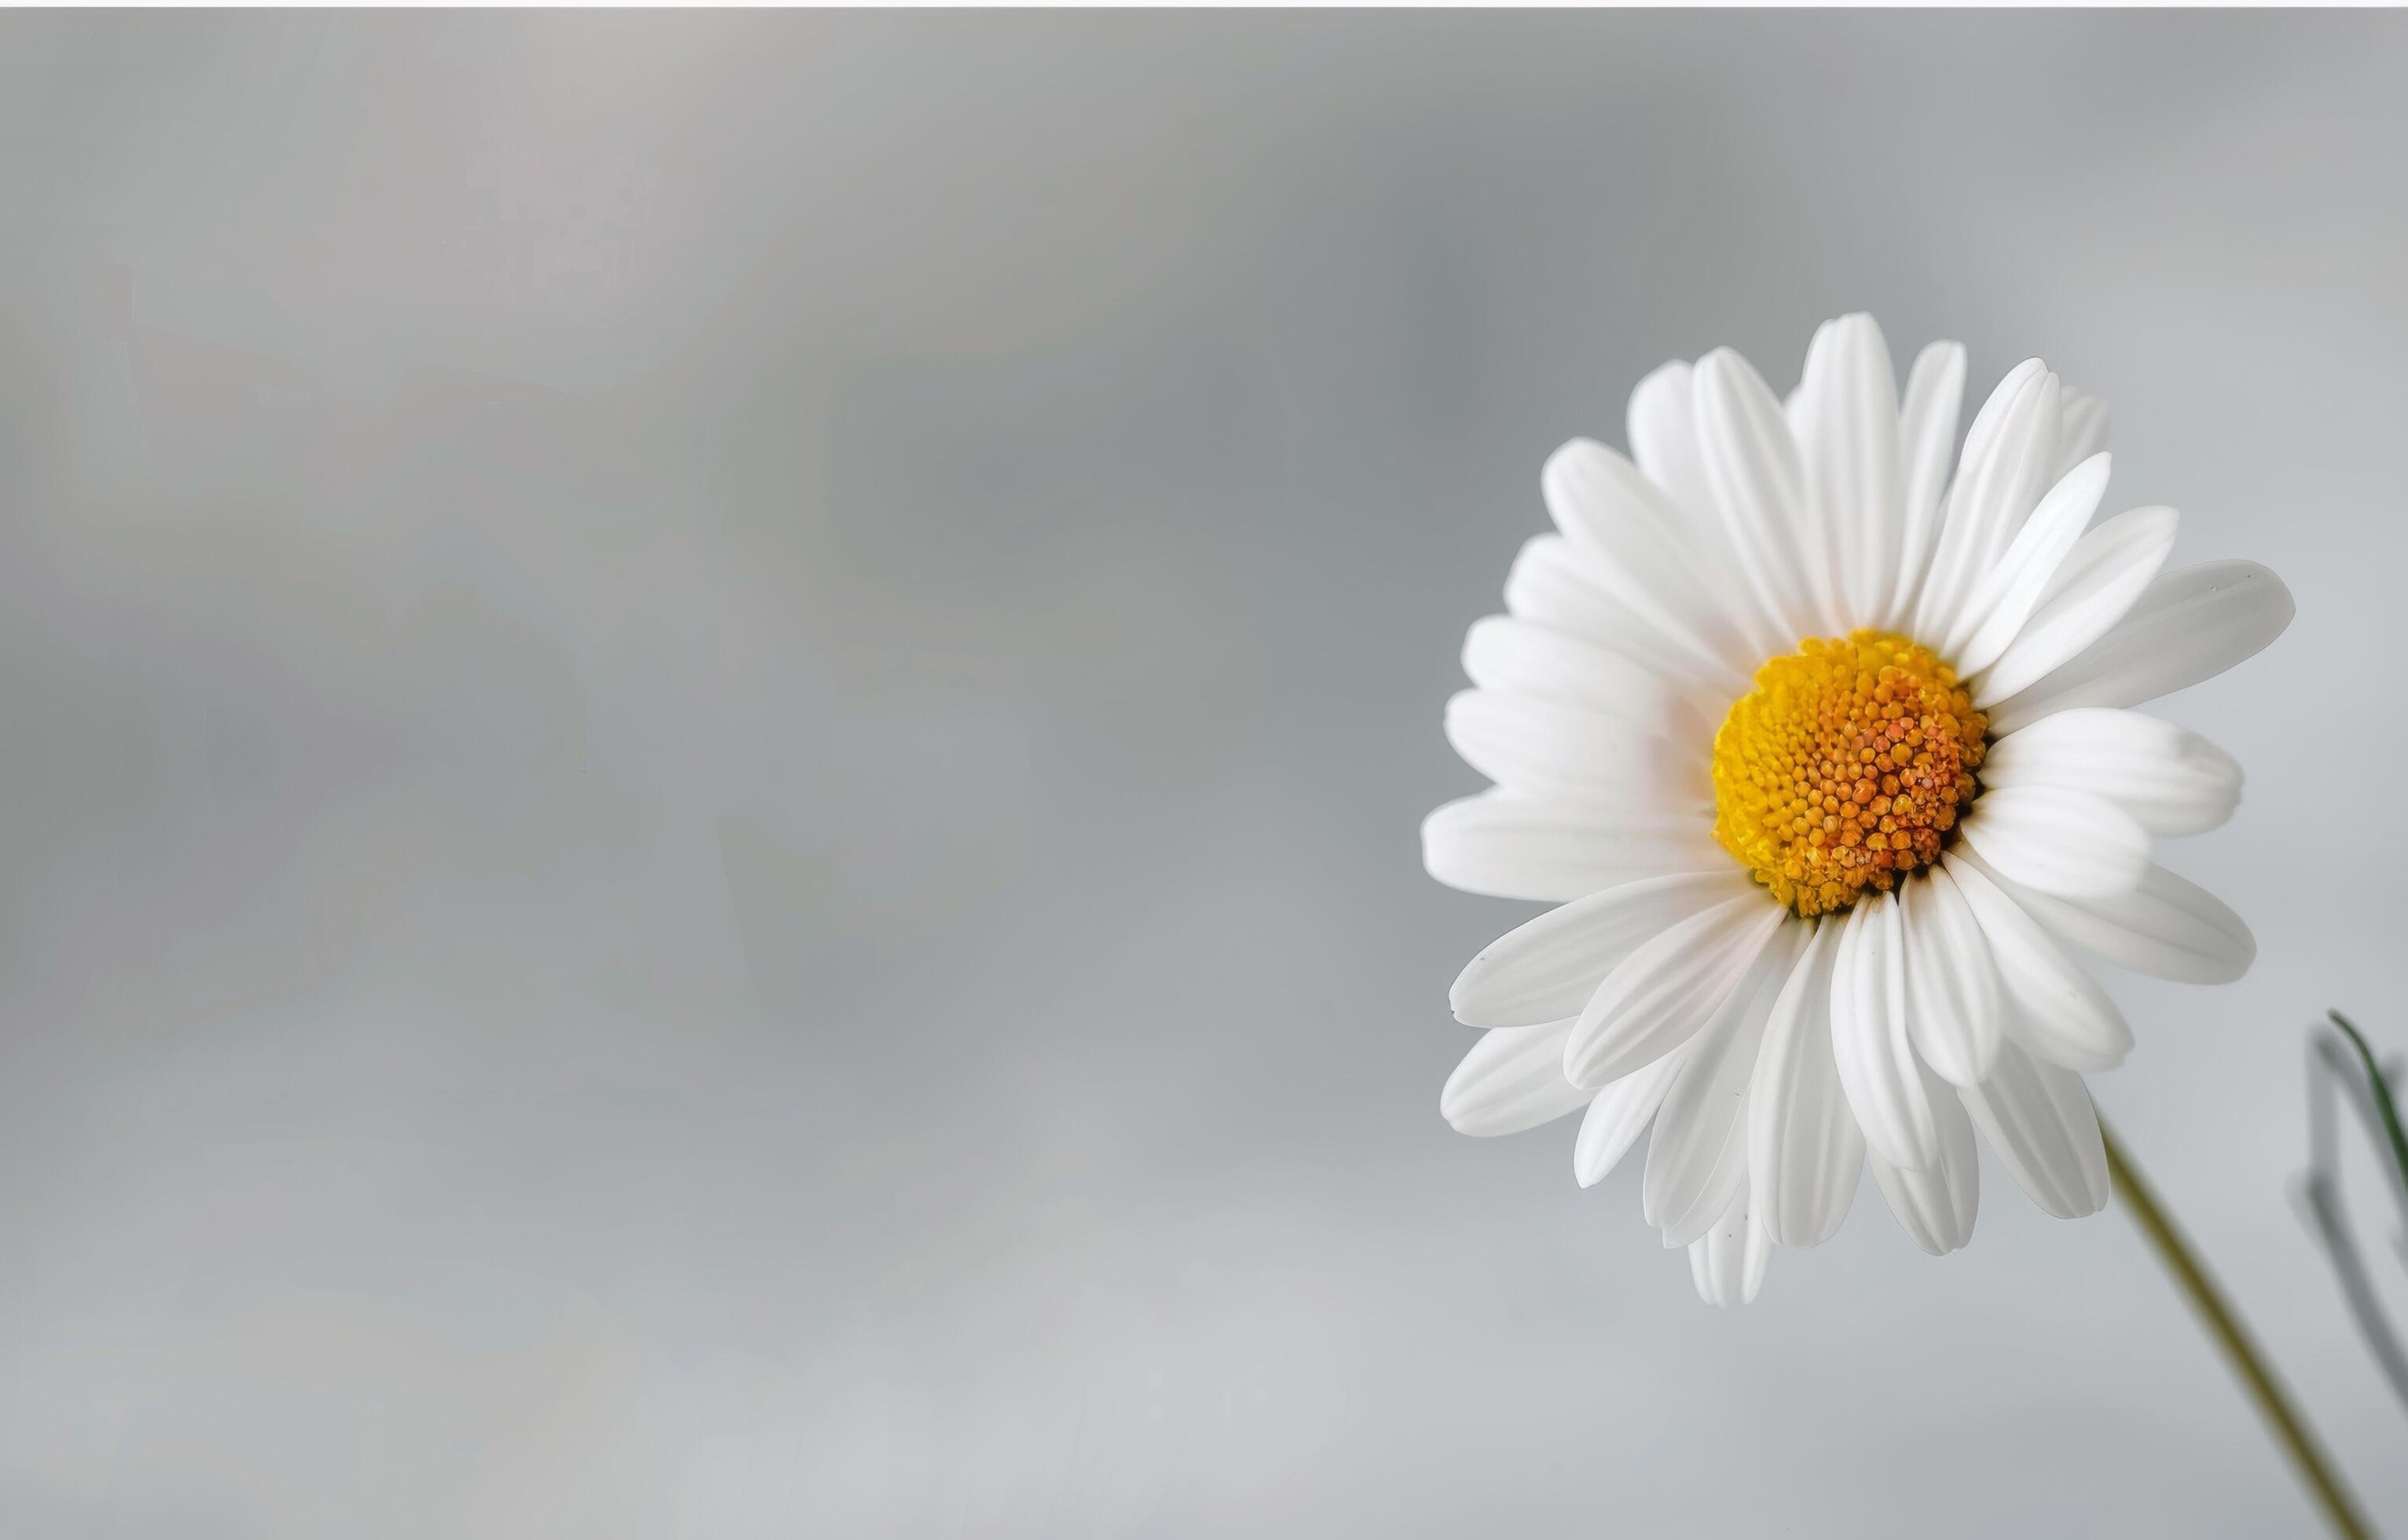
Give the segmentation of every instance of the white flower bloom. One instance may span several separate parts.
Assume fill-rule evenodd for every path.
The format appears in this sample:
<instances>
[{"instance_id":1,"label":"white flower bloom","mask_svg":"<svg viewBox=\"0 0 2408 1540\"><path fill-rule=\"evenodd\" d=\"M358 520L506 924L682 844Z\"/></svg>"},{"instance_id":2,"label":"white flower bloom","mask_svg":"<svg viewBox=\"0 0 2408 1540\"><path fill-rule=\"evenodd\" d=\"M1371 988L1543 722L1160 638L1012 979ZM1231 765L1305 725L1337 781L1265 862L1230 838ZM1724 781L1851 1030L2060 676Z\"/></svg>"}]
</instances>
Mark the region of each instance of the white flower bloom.
<instances>
[{"instance_id":1,"label":"white flower bloom","mask_svg":"<svg viewBox=\"0 0 2408 1540\"><path fill-rule=\"evenodd\" d=\"M1482 951L1453 986L1456 1018L1485 1031L1441 1092L1442 1114L1467 1134L1512 1133L1584 1108L1573 1169L1590 1186L1647 1133L1643 1210L1670 1245L1686 1245L1699 1294L1725 1306L1755 1297L1772 1245L1813 1246L1837 1231L1868 1162L1894 1215L1934 1255L1965 1245L1975 1219L1977 1130L2034 1202L2064 1217L2095 1213L2109 1197L2106 1158L2082 1073L2117 1065L2132 1041L2119 1012L2067 949L2172 979L2228 982L2248 968L2256 943L2229 908L2153 861L2155 842L2219 827L2239 802L2240 767L2200 737L2129 708L2217 674L2266 646L2290 621L2292 597L2270 570L2231 560L2165 571L2177 515L2149 507L2090 524L2108 482L2104 409L2031 360L2010 372L1975 416L1949 476L1966 367L1957 343L1925 348L1900 394L1877 324L1858 314L1822 326L1787 406L1731 351L1657 368L1631 395L1628 457L1583 439L1558 449L1541 478L1555 531L1529 540L1507 577L1506 612L1471 626L1445 731L1493 788L1437 809L1423 827L1428 872L1465 891L1559 904Z\"/></svg>"}]
</instances>

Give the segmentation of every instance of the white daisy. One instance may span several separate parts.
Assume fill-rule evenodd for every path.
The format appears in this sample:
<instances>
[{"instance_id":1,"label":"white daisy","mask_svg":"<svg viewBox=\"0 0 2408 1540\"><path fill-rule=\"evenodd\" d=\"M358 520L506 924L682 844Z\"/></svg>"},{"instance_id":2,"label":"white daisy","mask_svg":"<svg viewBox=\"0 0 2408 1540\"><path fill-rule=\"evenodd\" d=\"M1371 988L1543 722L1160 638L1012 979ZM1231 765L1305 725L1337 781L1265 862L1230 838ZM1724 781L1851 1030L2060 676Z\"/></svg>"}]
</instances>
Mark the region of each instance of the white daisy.
<instances>
[{"instance_id":1,"label":"white daisy","mask_svg":"<svg viewBox=\"0 0 2408 1540\"><path fill-rule=\"evenodd\" d=\"M2270 643L2294 613L2288 591L2262 566L2228 560L2161 572L2176 534L2173 510L2142 507L2090 525L2108 482L2104 409L2031 360L2008 373L1975 417L1949 476L1966 367L1957 343L1925 348L1899 395L1879 327L1859 314L1820 327L1787 407L1729 350L1650 373L1628 404L1630 456L1576 439L1546 463L1541 490L1557 531L1529 540L1506 581L1506 612L1471 626L1463 659L1473 686L1448 703L1449 741L1494 787L1435 811L1423 828L1429 873L1469 892L1560 904L1483 950L1453 986L1456 1018L1486 1031L1444 1087L1441 1112L1462 1132L1501 1135L1586 1108L1573 1152L1577 1180L1596 1184L1649 1129L1642 1206L1669 1245L1686 1245L1699 1294L1725 1306L1755 1297L1772 1245L1811 1247L1836 1231L1868 1162L1894 1215L1925 1250L1942 1255L1969 1241L1977 1203L1976 1130L2037 1204L2070 1218L2105 1204L2108 1165L2082 1073L2117 1065L2132 1041L2118 1010L2066 948L2168 978L2223 983L2248 968L2256 943L2229 907L2153 860L2155 841L2217 828L2236 808L2243 776L2233 758L2191 732L2128 708L2219 673Z\"/></svg>"}]
</instances>

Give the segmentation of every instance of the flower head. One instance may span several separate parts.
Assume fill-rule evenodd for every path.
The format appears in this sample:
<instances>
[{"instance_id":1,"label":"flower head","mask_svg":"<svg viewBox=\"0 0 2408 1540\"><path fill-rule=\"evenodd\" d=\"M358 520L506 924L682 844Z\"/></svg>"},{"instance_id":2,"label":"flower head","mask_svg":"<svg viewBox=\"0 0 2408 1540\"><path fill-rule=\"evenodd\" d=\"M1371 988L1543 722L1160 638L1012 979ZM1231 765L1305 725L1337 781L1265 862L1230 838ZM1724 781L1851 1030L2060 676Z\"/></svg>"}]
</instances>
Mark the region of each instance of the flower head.
<instances>
[{"instance_id":1,"label":"flower head","mask_svg":"<svg viewBox=\"0 0 2408 1540\"><path fill-rule=\"evenodd\" d=\"M2238 806L2241 770L2221 749L2134 706L2219 673L2270 643L2292 616L2291 597L2265 568L2231 560L2165 571L2177 515L2143 507L2091 524L2108 484L2104 409L2030 360L2009 373L1976 414L1950 469L1966 367L1958 344L1926 347L1899 392L1879 327L1860 314L1821 327L1786 406L1728 350L1655 370L1631 396L1628 458L1588 439L1565 444L1541 473L1555 532L1529 540L1506 581L1506 613L1473 625L1463 655L1472 686L1448 704L1449 740L1495 786L1436 810L1423 828L1427 870L1466 891L1559 904L1483 950L1453 987L1455 1015L1485 1032L1444 1087L1440 1110L1467 1133L1510 1133L1583 1108L1574 1174L1591 1186L1647 1135L1643 1210L1670 1244L1687 1245L1698 1292L1723 1305L1754 1298L1772 1245L1813 1246L1837 1231L1867 1163L1900 1224L1935 1255L1969 1241L1977 1201L1976 1130L2036 1203L2064 1217L2094 1213L2108 1198L2106 1158L2082 1074L2120 1063L2132 1040L2120 1013L2067 948L2165 977L2222 983L2247 969L2255 942L2228 907L2153 860L2156 841L2217 828Z\"/></svg>"}]
</instances>

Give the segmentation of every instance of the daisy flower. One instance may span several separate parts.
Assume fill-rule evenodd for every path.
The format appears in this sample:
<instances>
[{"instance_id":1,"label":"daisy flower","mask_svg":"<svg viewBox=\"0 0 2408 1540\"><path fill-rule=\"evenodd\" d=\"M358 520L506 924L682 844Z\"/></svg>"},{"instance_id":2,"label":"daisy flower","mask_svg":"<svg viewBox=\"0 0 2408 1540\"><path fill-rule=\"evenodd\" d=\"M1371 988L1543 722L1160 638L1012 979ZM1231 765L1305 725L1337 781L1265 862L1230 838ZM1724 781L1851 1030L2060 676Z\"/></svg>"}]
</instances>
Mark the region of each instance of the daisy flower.
<instances>
[{"instance_id":1,"label":"daisy flower","mask_svg":"<svg viewBox=\"0 0 2408 1540\"><path fill-rule=\"evenodd\" d=\"M1823 325L1786 403L1733 351L1660 367L1630 396L1627 453L1576 439L1549 458L1541 483L1555 528L1526 542L1507 577L1504 612L1471 626L1446 735L1492 788L1437 809L1422 830L1430 875L1468 892L1558 904L1481 951L1452 987L1454 1015L1484 1032L1444 1086L1440 1111L1464 1133L1508 1134L1585 1108L1572 1154L1578 1182L1594 1185L1645 1136L1644 1216L1687 1253L1699 1294L1725 1306L1755 1298L1772 1245L1814 1246L1842 1223L1867 1164L1899 1223L1933 1255L1964 1246L1976 1217L1978 1133L2033 1202L2068 1218L2096 1212L2109 1198L2108 1159L2083 1075L2121 1062L2132 1034L2076 953L2174 980L2229 982L2248 968L2256 943L2230 908L2155 861L2157 842L2218 828L2236 809L2243 774L2225 751L2135 706L2222 672L2271 642L2294 613L2282 582L2255 563L2224 560L2166 571L2177 514L2145 506L2092 524L2109 482L2105 409L2031 360L2004 376L1955 449L1966 367L1958 343L1926 347L1899 390L1879 326L1855 314Z\"/></svg>"}]
</instances>

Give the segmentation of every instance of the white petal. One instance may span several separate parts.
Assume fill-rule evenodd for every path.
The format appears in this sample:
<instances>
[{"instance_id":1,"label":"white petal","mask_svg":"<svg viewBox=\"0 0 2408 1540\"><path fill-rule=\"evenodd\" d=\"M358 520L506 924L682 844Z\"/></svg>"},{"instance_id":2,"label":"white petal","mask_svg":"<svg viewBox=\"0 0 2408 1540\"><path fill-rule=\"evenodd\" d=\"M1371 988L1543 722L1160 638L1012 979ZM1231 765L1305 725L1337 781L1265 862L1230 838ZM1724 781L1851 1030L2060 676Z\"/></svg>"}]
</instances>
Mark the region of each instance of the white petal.
<instances>
[{"instance_id":1,"label":"white petal","mask_svg":"<svg viewBox=\"0 0 2408 1540\"><path fill-rule=\"evenodd\" d=\"M2079 708L2044 717L1993 743L1980 770L1982 783L1994 789L2028 785L2082 788L2111 800L2129 813L2152 835L2193 835L2219 827L2230 817L2240 799L2243 774L2237 761L2203 738L2174 724L2120 708Z\"/></svg>"},{"instance_id":2,"label":"white petal","mask_svg":"<svg viewBox=\"0 0 2408 1540\"><path fill-rule=\"evenodd\" d=\"M2069 389L2062 393L2060 407L2059 446L2060 455L2058 475L2107 448L2109 416L2106 402L2096 396Z\"/></svg>"},{"instance_id":3,"label":"white petal","mask_svg":"<svg viewBox=\"0 0 2408 1540\"><path fill-rule=\"evenodd\" d=\"M2160 866L2150 865L2137 887L2119 894L2074 899L2051 896L2014 884L1993 867L1990 873L2005 892L2056 936L2099 957L2140 972L2181 982L2217 984L2232 982L2244 974L2256 956L2255 941L2244 922L2212 894Z\"/></svg>"},{"instance_id":4,"label":"white petal","mask_svg":"<svg viewBox=\"0 0 2408 1540\"><path fill-rule=\"evenodd\" d=\"M1666 363L1641 379L1633 390L1627 405L1627 432L1632 459L1652 482L1669 492L1692 526L1710 525L1713 517L1712 497L1698 453L1692 403L1692 367L1684 361Z\"/></svg>"},{"instance_id":5,"label":"white petal","mask_svg":"<svg viewBox=\"0 0 2408 1540\"><path fill-rule=\"evenodd\" d=\"M1689 1246L1709 1232L1723 1216L1723 1205L1732 1194L1744 1188L1747 1177L1744 1135L1730 1140L1705 1181L1713 1199L1699 1204L1677 1223L1661 1227L1663 1245L1668 1249ZM1655 1125L1656 1137L1663 1135L1668 1124L1660 1114Z\"/></svg>"},{"instance_id":6,"label":"white petal","mask_svg":"<svg viewBox=\"0 0 2408 1540\"><path fill-rule=\"evenodd\" d=\"M1699 814L1602 810L1495 789L1441 805L1423 824L1424 861L1431 877L1468 893L1559 903L1644 878L1713 870L1726 856L1711 837L1711 823Z\"/></svg>"},{"instance_id":7,"label":"white petal","mask_svg":"<svg viewBox=\"0 0 2408 1540\"><path fill-rule=\"evenodd\" d=\"M2005 374L1980 407L1967 431L1959 458L1960 473L1965 463L1991 456L2007 422L2009 413L2025 391L2047 372L2042 360L2035 358L2023 361Z\"/></svg>"},{"instance_id":8,"label":"white petal","mask_svg":"<svg viewBox=\"0 0 2408 1540\"><path fill-rule=\"evenodd\" d=\"M1795 1247L1817 1245L1836 1232L1853 1201L1862 1166L1864 1143L1841 1086L1832 1055L1830 1027L1830 977L1843 922L1828 918L1815 923L1807 950L1794 967L1769 1017L1749 1096L1748 1129L1750 1181L1758 1217L1775 1243Z\"/></svg>"},{"instance_id":9,"label":"white petal","mask_svg":"<svg viewBox=\"0 0 2408 1540\"><path fill-rule=\"evenodd\" d=\"M2138 882L2148 862L2148 835L2132 815L2100 795L2055 786L2012 786L1985 790L1958 826L1964 841L1994 869L2030 888L2057 895L2095 895L2123 891Z\"/></svg>"},{"instance_id":10,"label":"white petal","mask_svg":"<svg viewBox=\"0 0 2408 1540\"><path fill-rule=\"evenodd\" d=\"M1654 1117L1673 1078L1686 1059L1685 1050L1676 1050L1614 1081L1597 1092L1582 1123L1574 1148L1574 1175L1582 1187L1593 1187L1615 1167Z\"/></svg>"},{"instance_id":11,"label":"white petal","mask_svg":"<svg viewBox=\"0 0 2408 1540\"><path fill-rule=\"evenodd\" d=\"M1684 531L1684 519L1671 498L1620 454L1591 439L1573 439L1555 451L1541 473L1543 498L1556 525L1591 563L1599 584L1619 607L1651 627L1691 666L1688 671L1731 693L1743 689L1755 661L1745 641L1732 629L1700 569Z\"/></svg>"},{"instance_id":12,"label":"white petal","mask_svg":"<svg viewBox=\"0 0 2408 1540\"><path fill-rule=\"evenodd\" d=\"M1693 679L1698 664L1654 624L1624 604L1613 589L1617 580L1584 550L1560 534L1543 534L1526 541L1510 570L1503 592L1508 609L1514 616L1580 637L1672 679Z\"/></svg>"},{"instance_id":13,"label":"white petal","mask_svg":"<svg viewBox=\"0 0 2408 1540\"><path fill-rule=\"evenodd\" d=\"M1868 1154L1877 1183L1895 1216L1918 1245L1931 1255L1943 1255L1964 1246L1971 1237L1979 1202L1978 1157L1970 1119L1958 1098L1926 1073L1924 1089L1932 1101L1939 1155L1931 1164L1918 1171L1897 1167L1873 1151Z\"/></svg>"},{"instance_id":14,"label":"white petal","mask_svg":"<svg viewBox=\"0 0 2408 1540\"><path fill-rule=\"evenodd\" d=\"M1481 1137L1520 1132L1579 1109L1588 1099L1588 1093L1570 1086L1562 1074L1562 1049L1572 1024L1569 1021L1484 1033L1444 1084L1440 1102L1442 1116L1457 1131Z\"/></svg>"},{"instance_id":15,"label":"white petal","mask_svg":"<svg viewBox=\"0 0 2408 1540\"><path fill-rule=\"evenodd\" d=\"M1983 576L1943 650L1968 677L1995 662L2019 635L2093 516L2108 484L2112 457L2100 453L2071 470L2044 495L1998 563Z\"/></svg>"},{"instance_id":16,"label":"white petal","mask_svg":"<svg viewBox=\"0 0 2408 1540\"><path fill-rule=\"evenodd\" d=\"M1895 893L1861 898L1850 912L1838 948L1831 990L1832 1042L1837 1073L1870 1148L1896 1166L1928 1169L1940 1156L1939 1134L1928 1095L1909 1038L1900 914Z\"/></svg>"},{"instance_id":17,"label":"white petal","mask_svg":"<svg viewBox=\"0 0 2408 1540\"><path fill-rule=\"evenodd\" d=\"M1744 1185L1713 1230L1690 1245L1689 1253L1693 1282L1702 1301L1727 1309L1752 1303L1759 1292L1769 1263L1770 1243L1764 1227L1754 1218Z\"/></svg>"},{"instance_id":18,"label":"white petal","mask_svg":"<svg viewBox=\"0 0 2408 1540\"><path fill-rule=\"evenodd\" d=\"M1835 542L1837 590L1829 618L1837 633L1874 624L1883 616L1896 579L1903 520L1898 388L1886 342L1874 319L1859 312L1827 323L1816 334L1805 361L1796 434L1809 494L1822 525Z\"/></svg>"},{"instance_id":19,"label":"white petal","mask_svg":"<svg viewBox=\"0 0 2408 1540\"><path fill-rule=\"evenodd\" d=\"M1986 711L2051 673L2104 636L2132 609L2172 552L2180 518L2170 507L2134 509L2106 520L2081 538L2050 582L2031 617L2003 654L1973 683L1975 703Z\"/></svg>"},{"instance_id":20,"label":"white petal","mask_svg":"<svg viewBox=\"0 0 2408 1540\"><path fill-rule=\"evenodd\" d=\"M1486 1028L1522 1027L1578 1015L1605 976L1644 942L1702 912L1756 892L1747 873L1727 867L1631 883L1570 902L1525 923L1483 949L1462 971L1451 989L1450 1003L1458 1021Z\"/></svg>"},{"instance_id":21,"label":"white petal","mask_svg":"<svg viewBox=\"0 0 2408 1540\"><path fill-rule=\"evenodd\" d=\"M1718 595L1725 588L1734 558L1725 536L1700 454L1694 410L1694 371L1689 364L1676 361L1660 367L1641 381L1628 400L1627 429L1632 459L1652 482L1665 490L1681 511L1685 542ZM1726 618L1740 636L1749 658L1741 667L1752 669L1754 662L1792 648L1798 638L1778 632L1756 604L1743 602L1726 606Z\"/></svg>"},{"instance_id":22,"label":"white petal","mask_svg":"<svg viewBox=\"0 0 2408 1540\"><path fill-rule=\"evenodd\" d=\"M1794 965L1807 928L1784 925L1685 1051L1685 1065L1674 1079L1656 1119L1642 1190L1642 1210L1648 1221L1667 1232L1667 1245L1689 1244L1720 1216L1746 1174L1747 1150L1743 1114L1766 1020Z\"/></svg>"},{"instance_id":23,"label":"white petal","mask_svg":"<svg viewBox=\"0 0 2408 1540\"><path fill-rule=\"evenodd\" d=\"M2043 1058L2079 1071L2104 1071L2120 1064L2132 1047L2133 1037L2119 1010L2100 986L2052 940L2038 921L1982 868L1977 858L1960 845L1944 855L1942 863L1981 924L2005 987L2008 1006L2002 1024L2005 1035Z\"/></svg>"},{"instance_id":24,"label":"white petal","mask_svg":"<svg viewBox=\"0 0 2408 1540\"><path fill-rule=\"evenodd\" d=\"M1900 884L1911 1040L1925 1062L1944 1080L1960 1087L1981 1082L2000 1047L2002 984L1978 920L1949 872L1941 867Z\"/></svg>"},{"instance_id":25,"label":"white petal","mask_svg":"<svg viewBox=\"0 0 2408 1540\"><path fill-rule=\"evenodd\" d=\"M1966 374L1966 354L1961 343L1940 341L1926 346L1910 370L1899 418L1902 481L1901 526L1894 584L1880 626L1893 631L1902 627L1914 613L1937 533L1939 503L1955 447Z\"/></svg>"},{"instance_id":26,"label":"white petal","mask_svg":"<svg viewBox=\"0 0 2408 1540\"><path fill-rule=\"evenodd\" d=\"M2283 632L2296 610L2290 595L2274 573L2254 563L2221 560L2163 573L2154 580L2120 621L2095 643L2039 682L1989 710L1993 732L2009 733L2053 712L2088 705L2132 706L2211 678L2257 653Z\"/></svg>"},{"instance_id":27,"label":"white petal","mask_svg":"<svg viewBox=\"0 0 2408 1540\"><path fill-rule=\"evenodd\" d=\"M2011 540L2054 479L2058 395L2057 378L2029 361L2009 374L1982 410L1969 434L1957 476L1948 494L1928 575L1918 602L1914 631L1918 637L1953 635L1982 575L2002 556Z\"/></svg>"},{"instance_id":28,"label":"white petal","mask_svg":"<svg viewBox=\"0 0 2408 1540\"><path fill-rule=\"evenodd\" d=\"M1468 630L1463 654L1464 671L1484 691L1545 700L1599 712L1644 732L1708 739L1720 717L1708 721L1700 708L1710 700L1719 709L1727 708L1729 697L1707 694L1697 683L1678 680L1579 636L1515 616L1493 615L1475 622Z\"/></svg>"},{"instance_id":29,"label":"white petal","mask_svg":"<svg viewBox=\"0 0 2408 1540\"><path fill-rule=\"evenodd\" d=\"M1604 978L1582 1013L1566 1051L1566 1072L1576 1084L1598 1087L1655 1059L1691 1039L1721 1005L1788 914L1760 890L1753 890L1695 915L1637 947Z\"/></svg>"},{"instance_id":30,"label":"white petal","mask_svg":"<svg viewBox=\"0 0 2408 1540\"><path fill-rule=\"evenodd\" d=\"M1828 563L1829 541L1818 538L1810 556L1802 537L1819 537L1806 497L1802 465L1779 404L1754 367L1730 349L1717 349L1698 363L1693 375L1694 407L1700 455L1732 561L1762 616L1790 640L1817 632L1821 612L1808 562Z\"/></svg>"},{"instance_id":31,"label":"white petal","mask_svg":"<svg viewBox=\"0 0 2408 1540\"><path fill-rule=\"evenodd\" d=\"M1443 727L1448 740L1468 765L1503 786L1535 795L1567 799L1605 807L1667 812L1708 806L1713 799L1707 761L1698 742L1640 732L1599 712L1551 701L1473 689L1459 692L1447 702Z\"/></svg>"},{"instance_id":32,"label":"white petal","mask_svg":"<svg viewBox=\"0 0 2408 1540\"><path fill-rule=\"evenodd\" d=\"M2034 1058L2008 1043L1987 1081L1959 1092L1971 1121L2000 1157L2013 1180L2045 1212L2061 1218L2081 1217L2100 1210L2109 1198L2108 1170L2099 1122L2081 1075Z\"/></svg>"}]
</instances>

